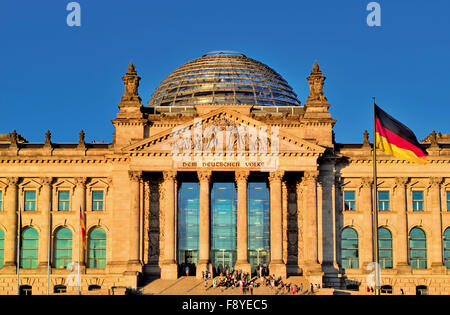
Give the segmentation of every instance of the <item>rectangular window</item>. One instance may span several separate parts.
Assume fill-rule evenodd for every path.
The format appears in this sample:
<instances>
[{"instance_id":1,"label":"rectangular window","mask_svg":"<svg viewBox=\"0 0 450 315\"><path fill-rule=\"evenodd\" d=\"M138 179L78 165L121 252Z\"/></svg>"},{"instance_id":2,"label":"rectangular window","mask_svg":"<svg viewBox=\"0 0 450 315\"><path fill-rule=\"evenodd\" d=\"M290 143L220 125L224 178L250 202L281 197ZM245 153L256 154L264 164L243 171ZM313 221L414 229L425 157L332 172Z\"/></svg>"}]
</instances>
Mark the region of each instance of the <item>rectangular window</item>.
<instances>
[{"instance_id":1,"label":"rectangular window","mask_svg":"<svg viewBox=\"0 0 450 315\"><path fill-rule=\"evenodd\" d=\"M387 191L379 191L378 194L378 205L379 211L388 211L390 210L389 205L389 192Z\"/></svg>"},{"instance_id":2,"label":"rectangular window","mask_svg":"<svg viewBox=\"0 0 450 315\"><path fill-rule=\"evenodd\" d=\"M446 193L447 207L447 211L450 211L450 191L447 191Z\"/></svg>"},{"instance_id":3,"label":"rectangular window","mask_svg":"<svg viewBox=\"0 0 450 315\"><path fill-rule=\"evenodd\" d=\"M68 191L58 191L58 211L66 211L70 210L70 192Z\"/></svg>"},{"instance_id":4,"label":"rectangular window","mask_svg":"<svg viewBox=\"0 0 450 315\"><path fill-rule=\"evenodd\" d=\"M92 194L92 210L95 211L101 211L103 210L104 200L104 195L103 191L93 191Z\"/></svg>"},{"instance_id":5,"label":"rectangular window","mask_svg":"<svg viewBox=\"0 0 450 315\"><path fill-rule=\"evenodd\" d=\"M344 194L344 211L354 211L356 210L355 197L355 191L345 191Z\"/></svg>"},{"instance_id":6,"label":"rectangular window","mask_svg":"<svg viewBox=\"0 0 450 315\"><path fill-rule=\"evenodd\" d=\"M2 211L3 199L3 193L0 189L0 211Z\"/></svg>"},{"instance_id":7,"label":"rectangular window","mask_svg":"<svg viewBox=\"0 0 450 315\"><path fill-rule=\"evenodd\" d=\"M24 210L27 211L35 211L36 209L36 191L25 191L24 200Z\"/></svg>"},{"instance_id":8,"label":"rectangular window","mask_svg":"<svg viewBox=\"0 0 450 315\"><path fill-rule=\"evenodd\" d=\"M423 191L413 191L412 195L413 203L413 211L422 211L424 210L423 205Z\"/></svg>"}]
</instances>

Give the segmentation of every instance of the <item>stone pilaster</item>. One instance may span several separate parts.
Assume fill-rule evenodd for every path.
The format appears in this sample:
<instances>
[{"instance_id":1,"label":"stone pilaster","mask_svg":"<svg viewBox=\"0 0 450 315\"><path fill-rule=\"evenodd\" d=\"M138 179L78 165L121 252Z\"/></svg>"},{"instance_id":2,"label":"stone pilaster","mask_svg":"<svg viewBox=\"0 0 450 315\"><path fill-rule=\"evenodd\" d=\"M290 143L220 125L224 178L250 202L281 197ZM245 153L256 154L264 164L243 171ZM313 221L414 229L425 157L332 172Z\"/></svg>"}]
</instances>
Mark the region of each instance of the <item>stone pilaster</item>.
<instances>
[{"instance_id":1,"label":"stone pilaster","mask_svg":"<svg viewBox=\"0 0 450 315\"><path fill-rule=\"evenodd\" d=\"M81 208L81 210L85 219L86 225L86 233L89 233L87 222L88 219L86 215L86 187L87 177L79 177L75 179L75 195L74 202L75 208L73 209L77 212L77 217L79 217L79 212ZM85 259L86 254L85 250L81 250L80 261L80 267L86 266L86 257ZM87 241L89 235L85 235ZM78 237L77 240L78 243Z\"/></svg>"},{"instance_id":2,"label":"stone pilaster","mask_svg":"<svg viewBox=\"0 0 450 315\"><path fill-rule=\"evenodd\" d=\"M247 187L248 183L249 171L235 171L235 177L237 188L237 261L234 269L241 270L247 273L251 273L251 267L248 260L248 212L247 205Z\"/></svg>"},{"instance_id":3,"label":"stone pilaster","mask_svg":"<svg viewBox=\"0 0 450 315\"><path fill-rule=\"evenodd\" d=\"M361 178L360 197L358 203L358 207L357 211L360 211L362 215L362 220L361 227L362 231L358 231L360 260L360 266L359 267L365 270L367 265L375 261L373 253L373 230L372 201L372 194L373 180L370 176Z\"/></svg>"},{"instance_id":4,"label":"stone pilaster","mask_svg":"<svg viewBox=\"0 0 450 315\"><path fill-rule=\"evenodd\" d=\"M129 252L128 271L140 272L142 268L142 262L140 258L140 200L140 183L142 179L142 172L136 171L129 171L130 187L130 195L129 230Z\"/></svg>"},{"instance_id":5,"label":"stone pilaster","mask_svg":"<svg viewBox=\"0 0 450 315\"><path fill-rule=\"evenodd\" d=\"M442 177L431 177L429 185L430 203L428 206L431 213L432 218L431 222L431 227L430 252L431 267L434 273L440 274L445 272L445 268L443 262L443 255L442 226L441 203L441 194L440 190L443 179Z\"/></svg>"},{"instance_id":6,"label":"stone pilaster","mask_svg":"<svg viewBox=\"0 0 450 315\"><path fill-rule=\"evenodd\" d=\"M270 173L269 177L270 187L270 218L271 226L270 241L271 259L269 267L270 273L277 276L286 277L286 265L284 264L282 255L283 251L283 242L282 237L283 233L282 218L282 179L285 171L276 171Z\"/></svg>"},{"instance_id":7,"label":"stone pilaster","mask_svg":"<svg viewBox=\"0 0 450 315\"><path fill-rule=\"evenodd\" d=\"M49 245L48 247L50 230L51 229L50 222L51 201L52 189L52 184L53 178L46 177L48 178L41 178L40 182L42 186L40 193L39 204L38 209L40 209L42 217L42 220L40 225L41 229L40 233L39 250L39 268L46 268L48 264L49 254Z\"/></svg>"},{"instance_id":8,"label":"stone pilaster","mask_svg":"<svg viewBox=\"0 0 450 315\"><path fill-rule=\"evenodd\" d=\"M199 214L199 260L197 266L196 274L197 278L201 278L202 272L207 271L212 272L212 268L210 258L210 246L211 242L210 237L210 183L212 172L210 171L201 171L197 172L200 185L200 192L199 201L200 205Z\"/></svg>"},{"instance_id":9,"label":"stone pilaster","mask_svg":"<svg viewBox=\"0 0 450 315\"><path fill-rule=\"evenodd\" d=\"M164 211L165 225L163 225L165 240L164 248L165 252L164 257L165 259L162 264L161 269L161 279L176 279L178 276L176 258L176 239L175 235L176 229L176 208L175 203L176 197L175 181L177 173L176 171L165 171L163 174L163 192L164 194L163 207L162 211Z\"/></svg>"},{"instance_id":10,"label":"stone pilaster","mask_svg":"<svg viewBox=\"0 0 450 315\"><path fill-rule=\"evenodd\" d=\"M304 274L309 276L318 277L322 275L321 267L318 261L318 246L317 207L317 180L319 173L318 171L309 171L304 174L303 184L305 189L304 196L305 200L304 219L303 223L304 229L303 235L304 241ZM318 279L314 280L318 282Z\"/></svg>"},{"instance_id":11,"label":"stone pilaster","mask_svg":"<svg viewBox=\"0 0 450 315\"><path fill-rule=\"evenodd\" d=\"M17 231L18 218L18 187L19 177L8 177L7 180L7 186L5 198L5 207L4 207L6 214L6 226L7 230L5 234L4 266L3 269L7 272L14 272L16 265Z\"/></svg>"},{"instance_id":12,"label":"stone pilaster","mask_svg":"<svg viewBox=\"0 0 450 315\"><path fill-rule=\"evenodd\" d=\"M393 203L394 201L394 209L396 213L399 231L397 239L397 262L395 267L398 273L411 273L411 268L408 262L408 234L407 211L406 189L406 185L410 179L407 177L397 177L395 180L395 193Z\"/></svg>"}]
</instances>

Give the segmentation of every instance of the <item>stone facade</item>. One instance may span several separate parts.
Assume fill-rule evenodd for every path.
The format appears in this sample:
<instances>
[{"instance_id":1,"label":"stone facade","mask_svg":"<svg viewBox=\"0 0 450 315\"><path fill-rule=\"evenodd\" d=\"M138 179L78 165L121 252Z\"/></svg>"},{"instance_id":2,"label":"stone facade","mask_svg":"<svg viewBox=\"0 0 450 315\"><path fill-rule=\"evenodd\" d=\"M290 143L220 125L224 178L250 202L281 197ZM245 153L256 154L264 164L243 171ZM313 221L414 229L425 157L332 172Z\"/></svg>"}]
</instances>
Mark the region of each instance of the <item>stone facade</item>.
<instances>
[{"instance_id":1,"label":"stone facade","mask_svg":"<svg viewBox=\"0 0 450 315\"><path fill-rule=\"evenodd\" d=\"M332 130L335 122L328 111L329 105L323 91L325 78L316 63L308 79L311 91L306 104L286 111L255 111L252 105L224 105L210 104L198 105L187 111L156 110L142 105L138 92L140 79L132 63L123 79L125 88L116 119L112 121L115 127L114 141L110 144L85 144L83 131L77 144L52 144L50 131L42 144L31 144L15 132L0 136L0 189L1 193L0 227L4 233L4 264L0 271L0 294L15 294L17 286L16 269L16 255L18 211L22 213L22 228L32 227L38 231L38 268L20 270L20 285L32 286L33 294L46 294L48 257L51 261L50 294L56 285L66 285L68 294L76 294L78 288L67 285L73 271L56 268L54 254L55 234L61 226L72 230L72 260L78 261L80 227L79 210L84 213L87 235L95 228L100 226L106 233L106 268L88 268L88 250L81 250L82 294L120 294L127 288L136 288L140 277L153 274L166 279L177 279L177 191L180 179L185 173L195 174L200 186L199 208L200 214L198 277L201 270L211 270L210 243L210 192L212 175L223 172L231 173L237 188L237 269L250 270L247 249L247 183L250 175L261 174L270 187L270 272L279 276L303 275L312 282L344 289L355 284L361 290L365 289L370 271L366 269L374 259L372 250L372 149L366 133L361 144L335 144ZM382 269L381 285L391 285L394 293L415 294L417 286L426 286L429 293L446 294L450 293L450 276L444 262L443 232L450 226L450 212L447 208L447 193L450 189L450 146L447 135L432 133L423 144L430 154L428 165L416 165L379 153L378 189L389 192L390 209L379 213L379 226L390 228L393 242L393 269ZM263 172L259 164L177 163L173 156L173 132L194 131L202 120L201 132L212 126L246 126L256 128L279 128L278 168ZM427 237L427 269L412 269L409 262L409 231L415 227L423 228ZM358 234L358 269L343 269L341 259L341 230L351 226ZM413 211L412 191L424 191L424 211ZM70 209L59 212L58 191L70 191ZM35 211L24 211L25 191L36 191ZM344 210L344 191L355 191L355 211ZM101 212L93 209L93 191L103 191L103 206ZM196 154L195 147L188 147L182 154ZM248 155L249 149L247 145L241 154ZM92 285L101 291L88 291ZM49 236L52 249L48 253Z\"/></svg>"}]
</instances>

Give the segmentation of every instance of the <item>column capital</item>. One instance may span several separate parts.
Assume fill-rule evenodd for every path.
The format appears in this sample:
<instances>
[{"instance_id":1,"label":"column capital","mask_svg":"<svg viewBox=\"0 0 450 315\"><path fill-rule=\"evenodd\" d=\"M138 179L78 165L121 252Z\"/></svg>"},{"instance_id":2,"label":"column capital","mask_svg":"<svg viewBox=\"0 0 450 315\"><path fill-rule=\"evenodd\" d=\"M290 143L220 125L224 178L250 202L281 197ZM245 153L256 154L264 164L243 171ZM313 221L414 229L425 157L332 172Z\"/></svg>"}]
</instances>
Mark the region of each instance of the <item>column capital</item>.
<instances>
[{"instance_id":1,"label":"column capital","mask_svg":"<svg viewBox=\"0 0 450 315\"><path fill-rule=\"evenodd\" d=\"M373 183L373 178L369 177L362 177L361 180L361 186L364 188L371 188Z\"/></svg>"},{"instance_id":2,"label":"column capital","mask_svg":"<svg viewBox=\"0 0 450 315\"><path fill-rule=\"evenodd\" d=\"M164 181L175 180L177 175L177 171L169 170L171 171L163 171L163 177Z\"/></svg>"},{"instance_id":3,"label":"column capital","mask_svg":"<svg viewBox=\"0 0 450 315\"><path fill-rule=\"evenodd\" d=\"M317 180L319 176L319 171L315 170L313 171L305 171L304 174L304 180L307 181L317 181Z\"/></svg>"},{"instance_id":4,"label":"column capital","mask_svg":"<svg viewBox=\"0 0 450 315\"><path fill-rule=\"evenodd\" d=\"M130 181L135 182L137 181L138 183L142 178L142 172L140 171L129 171L128 173Z\"/></svg>"},{"instance_id":5,"label":"column capital","mask_svg":"<svg viewBox=\"0 0 450 315\"><path fill-rule=\"evenodd\" d=\"M87 181L87 177L77 177L75 178L74 179L75 183L77 187L80 187L85 188L86 186Z\"/></svg>"},{"instance_id":6,"label":"column capital","mask_svg":"<svg viewBox=\"0 0 450 315\"><path fill-rule=\"evenodd\" d=\"M242 170L240 171L235 171L235 179L236 183L247 183L250 172L248 171Z\"/></svg>"},{"instance_id":7,"label":"column capital","mask_svg":"<svg viewBox=\"0 0 450 315\"><path fill-rule=\"evenodd\" d=\"M281 181L283 177L285 172L280 170L272 172L270 172L269 177L269 182L271 183L277 181Z\"/></svg>"},{"instance_id":8,"label":"column capital","mask_svg":"<svg viewBox=\"0 0 450 315\"><path fill-rule=\"evenodd\" d=\"M429 183L430 187L436 188L440 188L439 187L443 181L443 178L441 177L430 177L429 179Z\"/></svg>"},{"instance_id":9,"label":"column capital","mask_svg":"<svg viewBox=\"0 0 450 315\"><path fill-rule=\"evenodd\" d=\"M53 177L42 177L44 178L40 178L40 184L45 187L50 187L53 181Z\"/></svg>"},{"instance_id":10,"label":"column capital","mask_svg":"<svg viewBox=\"0 0 450 315\"><path fill-rule=\"evenodd\" d=\"M8 176L7 181L8 186L17 186L17 185L19 181L19 177L9 177Z\"/></svg>"},{"instance_id":11,"label":"column capital","mask_svg":"<svg viewBox=\"0 0 450 315\"><path fill-rule=\"evenodd\" d=\"M395 186L404 186L408 183L409 179L409 177L396 177L395 180Z\"/></svg>"},{"instance_id":12,"label":"column capital","mask_svg":"<svg viewBox=\"0 0 450 315\"><path fill-rule=\"evenodd\" d=\"M209 183L211 179L212 173L212 171L202 170L203 171L198 171L197 174L198 178L200 182L205 182L205 181Z\"/></svg>"}]
</instances>

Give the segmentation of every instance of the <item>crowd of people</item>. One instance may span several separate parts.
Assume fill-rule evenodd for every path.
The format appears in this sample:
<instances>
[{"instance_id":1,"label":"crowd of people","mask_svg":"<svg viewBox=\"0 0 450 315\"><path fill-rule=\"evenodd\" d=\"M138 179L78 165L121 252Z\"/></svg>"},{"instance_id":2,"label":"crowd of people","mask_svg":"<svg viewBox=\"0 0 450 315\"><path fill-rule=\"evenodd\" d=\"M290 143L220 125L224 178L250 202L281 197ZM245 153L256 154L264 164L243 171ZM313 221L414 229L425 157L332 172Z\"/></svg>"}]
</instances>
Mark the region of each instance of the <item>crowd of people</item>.
<instances>
[{"instance_id":1,"label":"crowd of people","mask_svg":"<svg viewBox=\"0 0 450 315\"><path fill-rule=\"evenodd\" d=\"M234 290L238 289L242 294L248 294L253 295L254 289L262 286L270 289L273 294L295 295L307 293L309 289L311 293L320 288L316 285L311 284L310 288L304 288L302 284L298 285L293 283L284 282L281 277L277 277L273 275L268 274L268 269L264 266L258 266L256 269L256 275L253 276L249 273L242 272L242 270L232 270L227 267L224 273L220 273L218 277L212 278L211 272L202 272L202 278L204 282L205 290L216 289L220 289L222 293L226 290Z\"/></svg>"}]
</instances>

